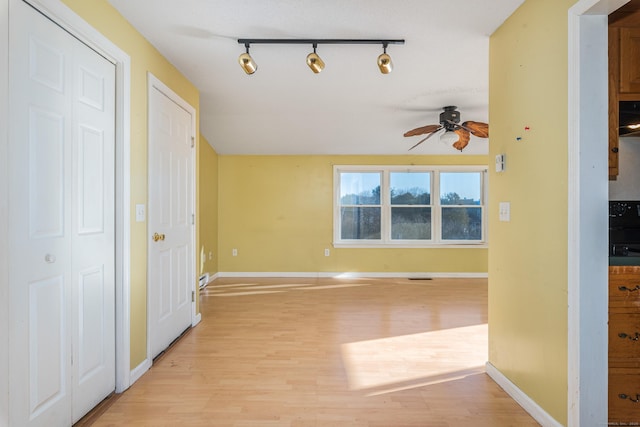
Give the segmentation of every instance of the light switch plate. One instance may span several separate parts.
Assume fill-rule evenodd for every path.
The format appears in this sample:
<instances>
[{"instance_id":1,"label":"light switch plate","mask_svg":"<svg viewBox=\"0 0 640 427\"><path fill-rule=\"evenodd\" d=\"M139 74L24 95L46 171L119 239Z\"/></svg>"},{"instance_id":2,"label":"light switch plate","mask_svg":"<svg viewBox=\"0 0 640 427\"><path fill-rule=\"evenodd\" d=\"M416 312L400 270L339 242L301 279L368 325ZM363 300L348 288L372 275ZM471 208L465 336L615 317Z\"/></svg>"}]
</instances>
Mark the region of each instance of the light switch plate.
<instances>
[{"instance_id":1,"label":"light switch plate","mask_svg":"<svg viewBox=\"0 0 640 427\"><path fill-rule=\"evenodd\" d=\"M503 172L505 168L505 155L503 154L497 154L495 158L495 171L499 173L499 172Z\"/></svg>"},{"instance_id":2,"label":"light switch plate","mask_svg":"<svg viewBox=\"0 0 640 427\"><path fill-rule=\"evenodd\" d=\"M146 213L145 204L136 204L136 222L144 222L146 218Z\"/></svg>"},{"instance_id":3,"label":"light switch plate","mask_svg":"<svg viewBox=\"0 0 640 427\"><path fill-rule=\"evenodd\" d=\"M510 202L500 202L499 205L499 220L505 222L509 222L510 220Z\"/></svg>"}]
</instances>

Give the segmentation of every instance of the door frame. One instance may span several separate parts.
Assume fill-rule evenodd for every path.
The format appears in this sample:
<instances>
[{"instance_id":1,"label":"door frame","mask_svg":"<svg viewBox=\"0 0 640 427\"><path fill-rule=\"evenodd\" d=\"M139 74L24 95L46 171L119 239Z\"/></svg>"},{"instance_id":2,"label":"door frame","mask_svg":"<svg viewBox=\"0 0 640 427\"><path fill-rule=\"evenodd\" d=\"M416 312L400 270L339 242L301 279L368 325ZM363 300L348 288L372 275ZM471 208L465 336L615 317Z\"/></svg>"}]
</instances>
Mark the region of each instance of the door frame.
<instances>
[{"instance_id":1,"label":"door frame","mask_svg":"<svg viewBox=\"0 0 640 427\"><path fill-rule=\"evenodd\" d=\"M603 244L608 238L608 159L607 154L608 124L608 15L630 0L579 0L569 9L568 18L568 359L568 427L608 425L608 286L608 252Z\"/></svg>"},{"instance_id":2,"label":"door frame","mask_svg":"<svg viewBox=\"0 0 640 427\"><path fill-rule=\"evenodd\" d=\"M189 265L192 296L191 323L191 327L197 326L201 319L201 314L196 312L196 304L195 297L197 293L196 282L196 203L196 139L197 135L196 118L196 109L154 75L150 72L147 72L147 100L148 110L150 110L152 102L151 97L152 90L157 90L162 93L175 103L188 112L191 116L191 132L193 144L191 152L191 175L189 178L191 181L191 202L192 224L190 236L191 246L190 250L191 254L191 265ZM149 271L152 267L149 259L151 251L147 251L147 325L151 325L150 312L149 308L151 304L150 295L150 276ZM147 329L147 355L146 359L150 366L152 362L151 337L150 326ZM151 234L152 230L147 228L148 239ZM149 129L149 117L147 117L147 125ZM148 143L149 153L152 145ZM149 200L146 206L150 206ZM147 227L150 226L147 220Z\"/></svg>"},{"instance_id":3,"label":"door frame","mask_svg":"<svg viewBox=\"0 0 640 427\"><path fill-rule=\"evenodd\" d=\"M23 0L116 65L116 103L115 120L116 124L115 171L115 249L115 304L116 392L122 392L131 385L130 354L130 173L130 78L131 61L129 55L100 33L59 0ZM9 418L8 382L9 364L8 359L9 315L8 296L9 292L8 265L7 261L9 249L6 238L0 247L0 344L0 425L7 425ZM0 33L0 96L4 101L0 103L0 128L5 130L0 134L0 200L7 200L8 194L9 178L7 172L8 144L8 127L9 93L8 70L9 44L7 30ZM3 28L9 28L9 0L0 0L0 19ZM0 235L6 236L8 229L8 210L4 203L0 205Z\"/></svg>"}]
</instances>

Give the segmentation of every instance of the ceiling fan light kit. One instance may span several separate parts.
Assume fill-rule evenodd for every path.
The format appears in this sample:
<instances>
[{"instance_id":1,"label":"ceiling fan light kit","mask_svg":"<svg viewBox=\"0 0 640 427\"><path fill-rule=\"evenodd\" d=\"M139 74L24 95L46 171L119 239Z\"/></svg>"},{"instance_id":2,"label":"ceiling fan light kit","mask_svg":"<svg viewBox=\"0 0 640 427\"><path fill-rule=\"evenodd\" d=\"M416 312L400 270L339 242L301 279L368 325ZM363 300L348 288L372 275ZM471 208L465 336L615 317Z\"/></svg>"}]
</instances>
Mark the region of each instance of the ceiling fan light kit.
<instances>
[{"instance_id":1,"label":"ceiling fan light kit","mask_svg":"<svg viewBox=\"0 0 640 427\"><path fill-rule=\"evenodd\" d=\"M311 44L313 47L313 52L306 56L306 63L315 74L319 73L324 69L325 65L324 61L317 55L316 50L318 44L381 44L383 48L383 53L377 57L377 62L379 69L382 74L387 74L391 73L393 66L391 58L386 51L389 44L405 44L405 39L250 39L242 38L237 40L239 44L245 44L246 52L240 55L238 60L242 68L246 74L253 74L257 69L257 65L249 54L249 49L251 44Z\"/></svg>"},{"instance_id":2,"label":"ceiling fan light kit","mask_svg":"<svg viewBox=\"0 0 640 427\"><path fill-rule=\"evenodd\" d=\"M440 142L446 145L451 145L459 140L459 135L452 131L447 130L442 134L440 136Z\"/></svg>"}]
</instances>

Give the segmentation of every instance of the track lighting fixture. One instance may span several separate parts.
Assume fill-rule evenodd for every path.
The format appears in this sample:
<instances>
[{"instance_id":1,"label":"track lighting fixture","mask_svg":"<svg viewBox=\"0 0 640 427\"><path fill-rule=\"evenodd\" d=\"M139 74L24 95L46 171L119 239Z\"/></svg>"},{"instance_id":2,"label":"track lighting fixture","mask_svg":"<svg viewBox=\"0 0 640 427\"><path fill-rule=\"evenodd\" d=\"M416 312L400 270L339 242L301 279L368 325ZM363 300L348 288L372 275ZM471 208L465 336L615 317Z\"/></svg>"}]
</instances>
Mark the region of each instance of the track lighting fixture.
<instances>
[{"instance_id":1,"label":"track lighting fixture","mask_svg":"<svg viewBox=\"0 0 640 427\"><path fill-rule=\"evenodd\" d=\"M311 44L313 47L313 52L307 55L306 61L308 65L314 73L319 73L325 68L325 63L316 52L318 44L381 44L383 48L383 53L378 56L377 61L379 69L382 74L387 74L391 73L393 66L391 59L386 51L389 44L405 44L405 39L238 39L238 44L245 44L246 52L239 56L239 62L244 71L248 74L253 74L258 67L249 54L249 48L251 44Z\"/></svg>"},{"instance_id":2,"label":"track lighting fixture","mask_svg":"<svg viewBox=\"0 0 640 427\"><path fill-rule=\"evenodd\" d=\"M324 61L318 56L316 52L317 44L313 43L313 52L309 54L306 58L306 63L315 74L320 73L324 69L325 65Z\"/></svg>"},{"instance_id":3,"label":"track lighting fixture","mask_svg":"<svg viewBox=\"0 0 640 427\"><path fill-rule=\"evenodd\" d=\"M240 55L238 61L245 73L249 75L254 74L257 69L257 65L249 53L249 43L245 43L246 52Z\"/></svg>"},{"instance_id":4,"label":"track lighting fixture","mask_svg":"<svg viewBox=\"0 0 640 427\"><path fill-rule=\"evenodd\" d=\"M378 56L377 63L381 73L384 74L389 74L393 68L393 64L390 57L386 52L388 44L383 42L383 53Z\"/></svg>"}]
</instances>

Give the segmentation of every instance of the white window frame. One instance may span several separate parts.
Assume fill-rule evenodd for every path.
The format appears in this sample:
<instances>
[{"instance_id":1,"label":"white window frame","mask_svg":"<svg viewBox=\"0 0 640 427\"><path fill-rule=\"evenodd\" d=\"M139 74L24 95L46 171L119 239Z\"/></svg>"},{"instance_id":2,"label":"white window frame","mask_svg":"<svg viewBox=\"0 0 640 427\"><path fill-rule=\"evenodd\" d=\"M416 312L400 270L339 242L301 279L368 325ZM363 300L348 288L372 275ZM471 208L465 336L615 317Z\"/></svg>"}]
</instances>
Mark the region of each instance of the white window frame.
<instances>
[{"instance_id":1,"label":"white window frame","mask_svg":"<svg viewBox=\"0 0 640 427\"><path fill-rule=\"evenodd\" d=\"M442 248L453 247L457 248L462 247L486 248L488 219L487 208L488 192L487 167L482 165L451 165L443 166L421 165L389 165L385 166L373 165L334 165L333 223L333 247L363 248L428 248L433 247ZM479 207L482 211L482 228L480 240L443 240L441 235L442 209L440 202L440 172L480 172L481 182L481 204L468 207ZM430 186L431 227L432 231L431 240L407 240L391 239L391 209L393 205L390 202L390 172L426 172L431 173ZM341 239L340 223L341 219L340 210L340 174L350 172L360 173L365 172L376 172L381 174L380 192L381 214L381 239ZM466 204L459 207L467 207Z\"/></svg>"}]
</instances>

